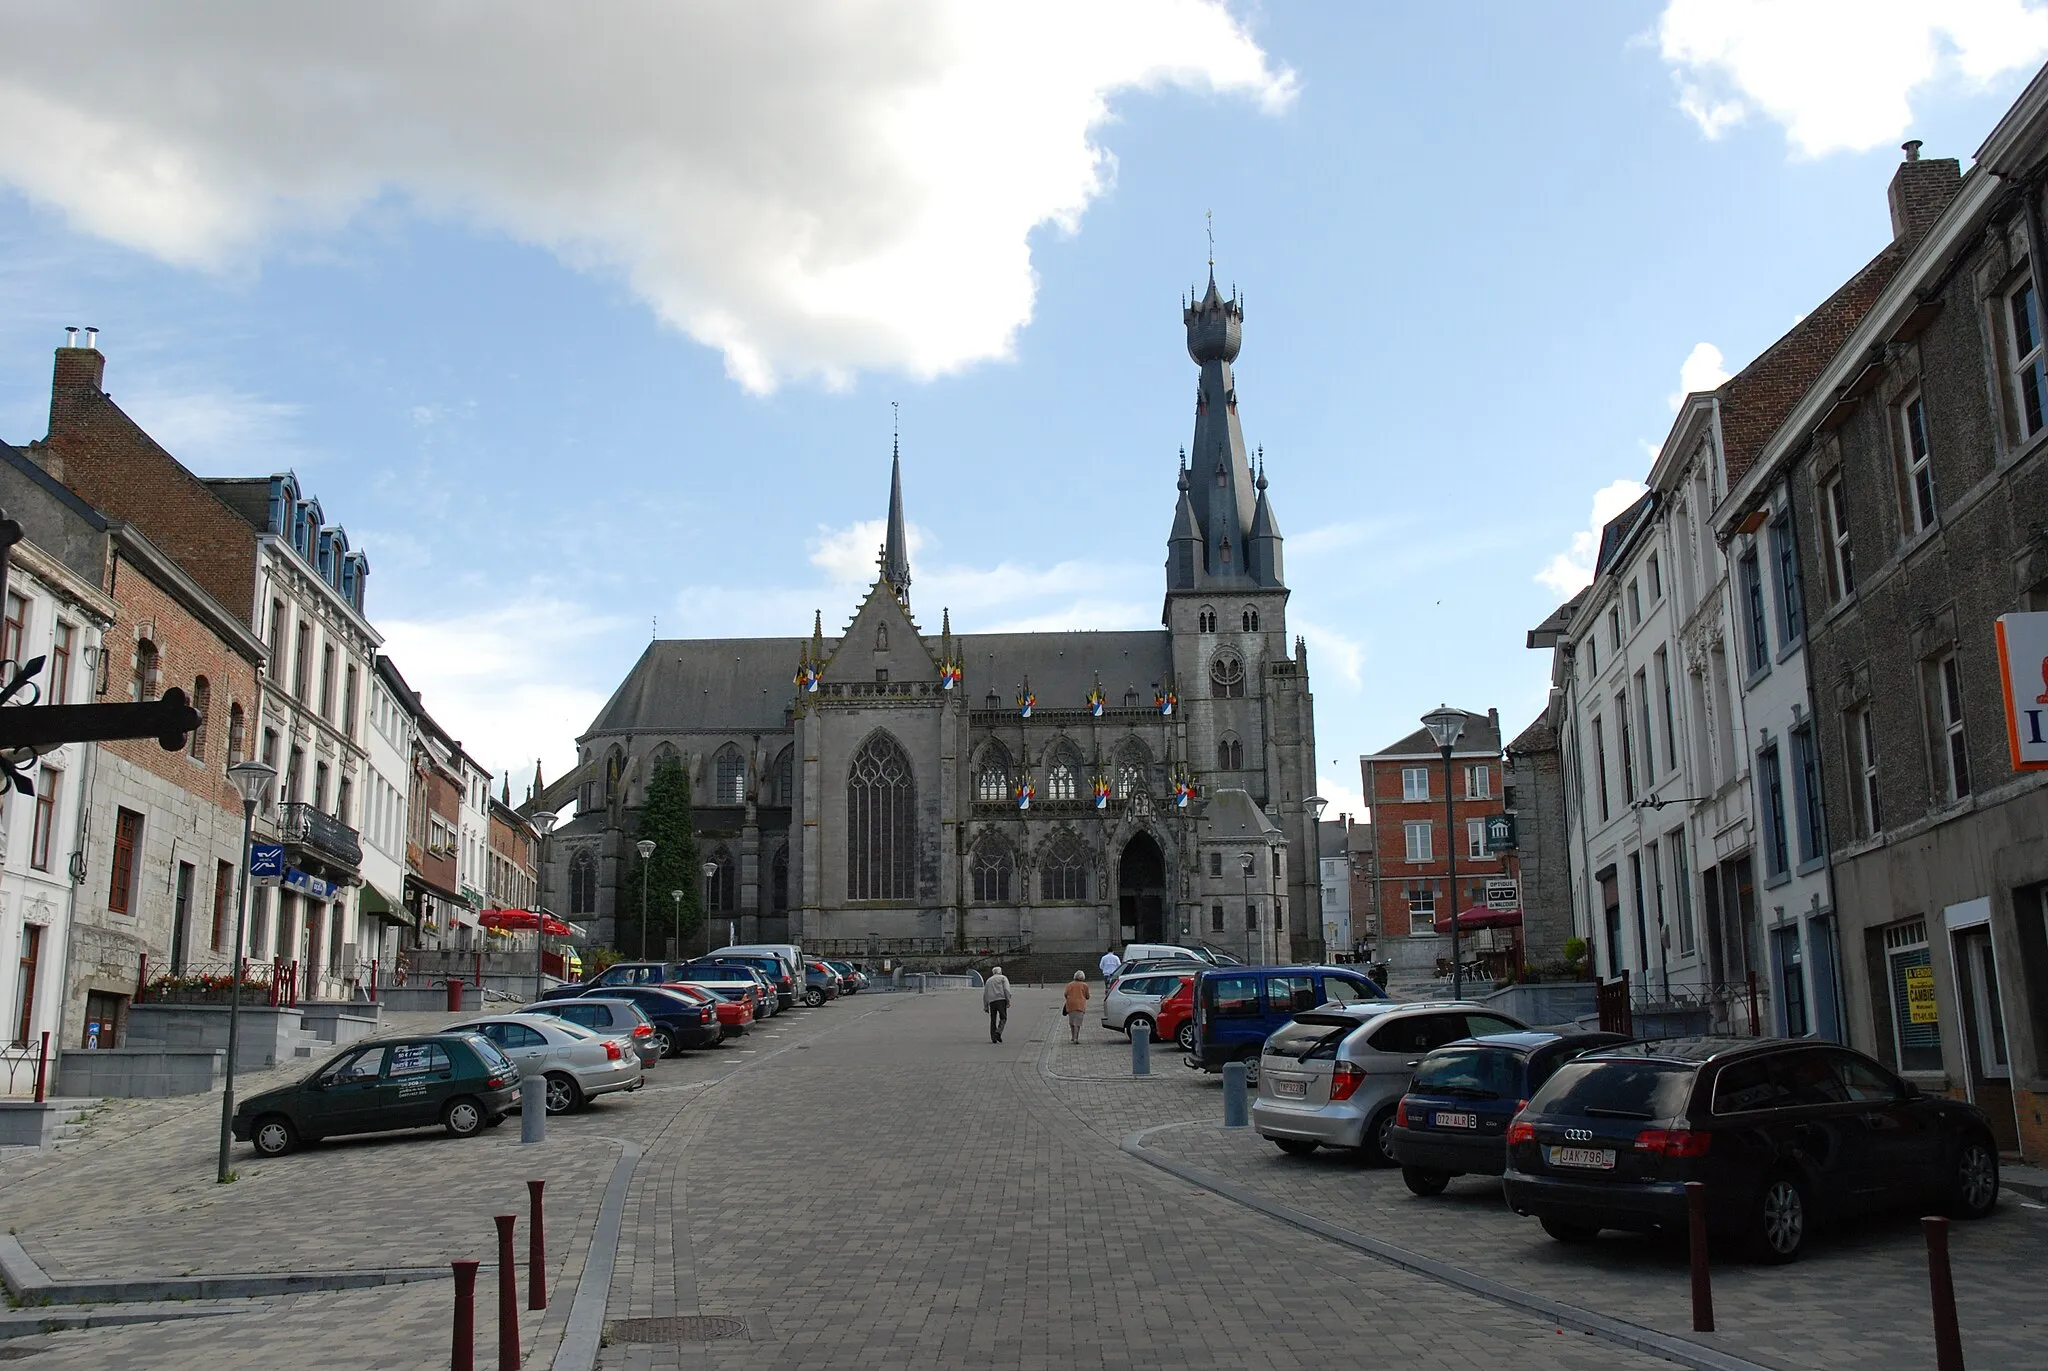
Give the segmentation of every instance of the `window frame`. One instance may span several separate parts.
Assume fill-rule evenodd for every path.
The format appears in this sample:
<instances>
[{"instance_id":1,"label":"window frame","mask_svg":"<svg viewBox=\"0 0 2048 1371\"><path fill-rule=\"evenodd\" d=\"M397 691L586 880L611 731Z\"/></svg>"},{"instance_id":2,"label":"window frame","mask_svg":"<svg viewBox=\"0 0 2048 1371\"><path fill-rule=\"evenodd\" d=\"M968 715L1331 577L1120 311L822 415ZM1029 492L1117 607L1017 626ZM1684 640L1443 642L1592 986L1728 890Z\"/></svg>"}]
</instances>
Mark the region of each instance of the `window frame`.
<instances>
[{"instance_id":1,"label":"window frame","mask_svg":"<svg viewBox=\"0 0 2048 1371\"><path fill-rule=\"evenodd\" d=\"M1597 790L1600 816L1603 822L1611 820L1611 808L1608 778L1608 768L1603 720L1596 714L1589 718L1593 733Z\"/></svg>"},{"instance_id":2,"label":"window frame","mask_svg":"<svg viewBox=\"0 0 2048 1371\"><path fill-rule=\"evenodd\" d=\"M1430 798L1429 791L1429 780L1431 768L1425 765L1421 766L1401 768L1402 802L1407 803L1427 802Z\"/></svg>"},{"instance_id":3,"label":"window frame","mask_svg":"<svg viewBox=\"0 0 2048 1371\"><path fill-rule=\"evenodd\" d=\"M2044 351L2038 293L2031 273L2005 292L2008 357L2007 373L2012 385L2018 436L2022 443L2031 439L2048 426L2048 351ZM2022 349L2022 334L2031 339L2031 347ZM2031 398L2033 423L2029 424L2029 402Z\"/></svg>"},{"instance_id":4,"label":"window frame","mask_svg":"<svg viewBox=\"0 0 2048 1371\"><path fill-rule=\"evenodd\" d=\"M1917 535L1933 527L1939 520L1939 505L1932 466L1931 437L1928 429L1923 392L1916 387L1902 398L1897 406L1900 429L1903 486L1909 534Z\"/></svg>"},{"instance_id":5,"label":"window frame","mask_svg":"<svg viewBox=\"0 0 2048 1371\"><path fill-rule=\"evenodd\" d=\"M1762 829L1762 844L1766 877L1772 880L1788 875L1791 870L1788 818L1781 753L1778 744L1774 741L1757 750L1755 764L1759 794L1759 818Z\"/></svg>"},{"instance_id":6,"label":"window frame","mask_svg":"<svg viewBox=\"0 0 2048 1371\"><path fill-rule=\"evenodd\" d=\"M1743 609L1744 633L1747 664L1746 680L1753 681L1769 671L1771 664L1771 651L1760 556L1753 544L1737 558L1737 576Z\"/></svg>"},{"instance_id":7,"label":"window frame","mask_svg":"<svg viewBox=\"0 0 2048 1371\"><path fill-rule=\"evenodd\" d=\"M1818 491L1822 545L1824 552L1825 583L1830 605L1838 604L1856 591L1853 556L1847 517L1848 513L1845 481L1841 471L1836 471L1823 480Z\"/></svg>"},{"instance_id":8,"label":"window frame","mask_svg":"<svg viewBox=\"0 0 2048 1371\"><path fill-rule=\"evenodd\" d=\"M1793 797L1799 868L1805 869L1823 860L1828 855L1818 750L1812 724L1808 722L1789 731L1793 760Z\"/></svg>"},{"instance_id":9,"label":"window frame","mask_svg":"<svg viewBox=\"0 0 2048 1371\"><path fill-rule=\"evenodd\" d=\"M1485 763L1472 763L1465 766L1465 800L1489 800L1493 798L1491 783L1491 766Z\"/></svg>"},{"instance_id":10,"label":"window frame","mask_svg":"<svg viewBox=\"0 0 2048 1371\"><path fill-rule=\"evenodd\" d=\"M1417 864L1433 862L1433 820L1405 820L1403 824L1405 861Z\"/></svg>"},{"instance_id":11,"label":"window frame","mask_svg":"<svg viewBox=\"0 0 2048 1371\"><path fill-rule=\"evenodd\" d=\"M1469 860L1487 860L1491 855L1486 849L1486 820L1482 818L1468 818L1466 822L1467 854Z\"/></svg>"},{"instance_id":12,"label":"window frame","mask_svg":"<svg viewBox=\"0 0 2048 1371\"><path fill-rule=\"evenodd\" d=\"M1936 748L1941 770L1941 790L1948 802L1961 802L1972 794L1972 778L1969 764L1967 731L1958 654L1951 648L1932 660L1929 665L1937 735Z\"/></svg>"},{"instance_id":13,"label":"window frame","mask_svg":"<svg viewBox=\"0 0 2048 1371\"><path fill-rule=\"evenodd\" d=\"M56 805L61 789L63 772L46 766L41 769L36 788L29 858L29 865L34 870L46 872L50 870L50 852L56 820Z\"/></svg>"},{"instance_id":14,"label":"window frame","mask_svg":"<svg viewBox=\"0 0 2048 1371\"><path fill-rule=\"evenodd\" d=\"M1803 641L1805 630L1802 581L1791 513L1787 510L1779 513L1768 525L1772 543L1774 587L1777 593L1777 615L1779 631L1779 653L1789 653Z\"/></svg>"},{"instance_id":15,"label":"window frame","mask_svg":"<svg viewBox=\"0 0 2048 1371\"><path fill-rule=\"evenodd\" d=\"M144 828L144 817L140 812L117 806L110 869L110 883L107 908L111 914L132 915Z\"/></svg>"}]
</instances>

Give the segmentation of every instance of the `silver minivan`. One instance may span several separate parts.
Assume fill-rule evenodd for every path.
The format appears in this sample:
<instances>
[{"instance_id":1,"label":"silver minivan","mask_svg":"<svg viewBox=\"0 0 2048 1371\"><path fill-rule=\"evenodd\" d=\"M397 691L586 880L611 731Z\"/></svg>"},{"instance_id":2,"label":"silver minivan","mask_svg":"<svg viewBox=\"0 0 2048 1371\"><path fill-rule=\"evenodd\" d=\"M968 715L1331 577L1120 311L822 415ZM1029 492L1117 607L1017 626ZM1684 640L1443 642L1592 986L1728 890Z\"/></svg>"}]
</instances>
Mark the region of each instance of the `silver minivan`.
<instances>
[{"instance_id":1,"label":"silver minivan","mask_svg":"<svg viewBox=\"0 0 2048 1371\"><path fill-rule=\"evenodd\" d=\"M1507 1015L1464 1001L1416 1002L1368 1001L1344 1007L1326 1006L1302 1013L1267 1038L1261 1053L1257 1096L1251 1107L1251 1121L1257 1132L1291 1155L1305 1155L1322 1146L1364 1150L1375 1164L1394 1165L1388 1130L1422 1056L1437 1047L1472 1036L1522 1031L1526 1026Z\"/></svg>"}]
</instances>

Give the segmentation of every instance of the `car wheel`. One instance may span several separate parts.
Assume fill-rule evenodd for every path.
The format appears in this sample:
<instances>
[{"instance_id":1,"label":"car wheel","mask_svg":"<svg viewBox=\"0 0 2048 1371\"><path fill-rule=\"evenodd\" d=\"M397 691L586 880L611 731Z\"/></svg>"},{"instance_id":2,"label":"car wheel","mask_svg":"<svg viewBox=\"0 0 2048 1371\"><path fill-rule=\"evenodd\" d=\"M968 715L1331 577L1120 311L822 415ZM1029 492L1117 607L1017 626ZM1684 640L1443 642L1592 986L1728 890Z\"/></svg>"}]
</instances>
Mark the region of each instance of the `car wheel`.
<instances>
[{"instance_id":1,"label":"car wheel","mask_svg":"<svg viewBox=\"0 0 2048 1371\"><path fill-rule=\"evenodd\" d=\"M2000 1186L2000 1178L1997 1154L1988 1139L1977 1136L1966 1138L1962 1143L1956 1159L1947 1211L1950 1216L1963 1219L1979 1219L1989 1214L1996 1207Z\"/></svg>"},{"instance_id":2,"label":"car wheel","mask_svg":"<svg viewBox=\"0 0 2048 1371\"><path fill-rule=\"evenodd\" d=\"M1277 1138L1273 1140L1282 1152L1290 1156L1307 1156L1317 1151L1318 1145L1315 1141Z\"/></svg>"},{"instance_id":3,"label":"car wheel","mask_svg":"<svg viewBox=\"0 0 2048 1371\"><path fill-rule=\"evenodd\" d=\"M1548 1216L1540 1216L1539 1221L1544 1231L1555 1240L1567 1244L1583 1244L1593 1242L1600 1230L1594 1225L1570 1222Z\"/></svg>"},{"instance_id":4,"label":"car wheel","mask_svg":"<svg viewBox=\"0 0 2048 1371\"><path fill-rule=\"evenodd\" d=\"M1127 1036L1135 1038L1138 1026L1143 1026L1149 1039L1157 1042L1157 1027L1155 1022L1151 1017L1141 1014L1132 1015L1126 1022L1125 1031Z\"/></svg>"},{"instance_id":5,"label":"car wheel","mask_svg":"<svg viewBox=\"0 0 2048 1371\"><path fill-rule=\"evenodd\" d=\"M1417 1196L1429 1197L1440 1195L1447 1187L1450 1177L1449 1173L1420 1167L1403 1166L1402 1177L1408 1189Z\"/></svg>"},{"instance_id":6,"label":"car wheel","mask_svg":"<svg viewBox=\"0 0 2048 1371\"><path fill-rule=\"evenodd\" d=\"M1393 1166L1399 1164L1393 1152L1392 1130L1395 1125L1396 1113L1395 1108L1389 1105L1373 1116L1366 1127L1364 1149L1368 1163L1375 1166Z\"/></svg>"},{"instance_id":7,"label":"car wheel","mask_svg":"<svg viewBox=\"0 0 2048 1371\"><path fill-rule=\"evenodd\" d=\"M1191 1020L1182 1024L1178 1029L1175 1036L1176 1043L1184 1051L1192 1052L1196 1046L1196 1034Z\"/></svg>"},{"instance_id":8,"label":"car wheel","mask_svg":"<svg viewBox=\"0 0 2048 1371\"><path fill-rule=\"evenodd\" d=\"M665 1058L677 1055L677 1046L674 1038L666 1029L656 1028L651 1036L658 1056Z\"/></svg>"},{"instance_id":9,"label":"car wheel","mask_svg":"<svg viewBox=\"0 0 2048 1371\"><path fill-rule=\"evenodd\" d=\"M289 1120L280 1115L270 1115L259 1121L253 1130L252 1141L257 1152L263 1156L274 1157L289 1151L299 1141L296 1132Z\"/></svg>"},{"instance_id":10,"label":"car wheel","mask_svg":"<svg viewBox=\"0 0 2048 1371\"><path fill-rule=\"evenodd\" d=\"M551 1115L563 1114L578 1108L582 1103L582 1092L572 1077L560 1072L548 1073L545 1079L545 1112Z\"/></svg>"},{"instance_id":11,"label":"car wheel","mask_svg":"<svg viewBox=\"0 0 2048 1371\"><path fill-rule=\"evenodd\" d=\"M1806 1193L1794 1178L1781 1174L1768 1179L1757 1201L1748 1236L1751 1251L1758 1260L1770 1264L1783 1264L1795 1259L1803 1252L1810 1226L1810 1214Z\"/></svg>"},{"instance_id":12,"label":"car wheel","mask_svg":"<svg viewBox=\"0 0 2048 1371\"><path fill-rule=\"evenodd\" d=\"M814 1008L822 1006L825 1002L825 995L821 988L812 987L806 990L804 997L804 1002L806 1006Z\"/></svg>"},{"instance_id":13,"label":"car wheel","mask_svg":"<svg viewBox=\"0 0 2048 1371\"><path fill-rule=\"evenodd\" d=\"M452 1101L445 1107L443 1115L444 1126L451 1135L460 1138L472 1137L479 1133L484 1126L484 1112L475 1099L463 1097Z\"/></svg>"}]
</instances>

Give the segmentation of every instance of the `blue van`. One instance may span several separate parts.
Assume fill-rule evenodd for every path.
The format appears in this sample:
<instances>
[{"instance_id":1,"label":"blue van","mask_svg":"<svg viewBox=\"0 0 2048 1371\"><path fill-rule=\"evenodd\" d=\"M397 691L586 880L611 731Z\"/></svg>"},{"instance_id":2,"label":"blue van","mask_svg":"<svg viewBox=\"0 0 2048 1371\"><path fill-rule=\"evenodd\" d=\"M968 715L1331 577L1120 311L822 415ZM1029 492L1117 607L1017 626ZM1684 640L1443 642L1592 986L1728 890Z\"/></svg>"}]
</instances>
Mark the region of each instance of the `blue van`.
<instances>
[{"instance_id":1,"label":"blue van","mask_svg":"<svg viewBox=\"0 0 2048 1371\"><path fill-rule=\"evenodd\" d=\"M1264 1040L1298 1014L1326 1003L1345 1004L1388 999L1385 990L1353 967L1312 965L1255 967L1234 966L1205 969L1198 975L1194 989L1194 1047L1185 1059L1189 1066L1215 1072L1229 1062L1243 1060L1256 1067Z\"/></svg>"}]
</instances>

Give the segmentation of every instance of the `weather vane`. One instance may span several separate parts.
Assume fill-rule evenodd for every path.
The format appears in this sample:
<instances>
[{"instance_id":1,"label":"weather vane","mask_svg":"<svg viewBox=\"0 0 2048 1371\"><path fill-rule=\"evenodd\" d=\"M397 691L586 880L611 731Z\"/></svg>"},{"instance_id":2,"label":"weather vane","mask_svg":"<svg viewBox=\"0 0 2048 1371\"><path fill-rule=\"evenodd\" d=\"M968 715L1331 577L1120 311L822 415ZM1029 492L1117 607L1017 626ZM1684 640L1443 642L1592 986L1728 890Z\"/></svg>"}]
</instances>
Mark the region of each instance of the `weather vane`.
<instances>
[{"instance_id":1,"label":"weather vane","mask_svg":"<svg viewBox=\"0 0 2048 1371\"><path fill-rule=\"evenodd\" d=\"M1213 209L1205 211L1206 228L1209 252L1208 257L1208 265L1213 268L1214 260Z\"/></svg>"}]
</instances>

